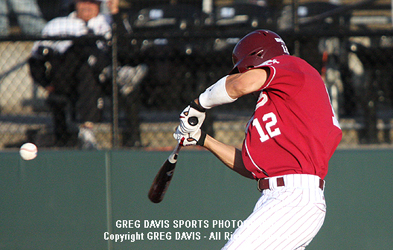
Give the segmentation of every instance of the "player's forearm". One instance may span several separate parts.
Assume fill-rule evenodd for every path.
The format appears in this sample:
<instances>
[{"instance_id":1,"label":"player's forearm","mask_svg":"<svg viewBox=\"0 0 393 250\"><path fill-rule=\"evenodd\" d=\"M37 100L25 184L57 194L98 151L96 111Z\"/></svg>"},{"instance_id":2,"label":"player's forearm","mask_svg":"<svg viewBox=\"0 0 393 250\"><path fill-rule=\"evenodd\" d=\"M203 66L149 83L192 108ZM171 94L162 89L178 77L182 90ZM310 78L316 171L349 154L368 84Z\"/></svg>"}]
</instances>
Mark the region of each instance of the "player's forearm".
<instances>
[{"instance_id":1,"label":"player's forearm","mask_svg":"<svg viewBox=\"0 0 393 250\"><path fill-rule=\"evenodd\" d=\"M214 154L217 158L221 161L229 168L243 176L249 178L254 179L253 175L246 169L243 163L241 154L241 150L229 145L220 142L207 134L204 144L204 147Z\"/></svg>"}]
</instances>

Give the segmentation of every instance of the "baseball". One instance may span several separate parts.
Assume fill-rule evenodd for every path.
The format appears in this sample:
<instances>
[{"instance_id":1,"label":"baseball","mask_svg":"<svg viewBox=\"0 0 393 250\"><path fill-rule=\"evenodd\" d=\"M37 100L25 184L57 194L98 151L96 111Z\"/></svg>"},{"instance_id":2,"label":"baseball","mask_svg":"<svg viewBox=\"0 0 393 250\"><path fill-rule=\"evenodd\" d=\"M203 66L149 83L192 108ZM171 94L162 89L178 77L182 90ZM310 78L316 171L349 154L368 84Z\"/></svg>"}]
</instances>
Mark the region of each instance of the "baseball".
<instances>
[{"instance_id":1,"label":"baseball","mask_svg":"<svg viewBox=\"0 0 393 250\"><path fill-rule=\"evenodd\" d=\"M37 154L37 146L35 144L31 143L26 143L22 145L19 152L22 159L27 160L31 160L35 158L36 158Z\"/></svg>"}]
</instances>

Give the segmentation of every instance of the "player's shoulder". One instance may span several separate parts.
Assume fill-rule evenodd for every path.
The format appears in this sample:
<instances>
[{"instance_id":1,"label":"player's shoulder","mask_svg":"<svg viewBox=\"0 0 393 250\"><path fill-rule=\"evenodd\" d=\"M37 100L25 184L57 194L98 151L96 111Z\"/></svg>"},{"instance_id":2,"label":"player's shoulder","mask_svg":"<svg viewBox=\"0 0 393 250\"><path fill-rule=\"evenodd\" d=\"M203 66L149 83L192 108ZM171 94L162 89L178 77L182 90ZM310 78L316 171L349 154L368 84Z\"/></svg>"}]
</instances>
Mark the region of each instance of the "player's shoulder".
<instances>
[{"instance_id":1,"label":"player's shoulder","mask_svg":"<svg viewBox=\"0 0 393 250\"><path fill-rule=\"evenodd\" d=\"M70 25L72 24L72 20L67 16L60 16L62 17L57 17L47 22L46 26L45 24L45 29L54 29L59 27L60 26Z\"/></svg>"},{"instance_id":2,"label":"player's shoulder","mask_svg":"<svg viewBox=\"0 0 393 250\"><path fill-rule=\"evenodd\" d=\"M307 76L312 72L312 67L304 60L298 57L289 55L280 55L269 60L263 63L260 68L268 67L270 70L269 76L264 87L265 88L273 87L273 89L280 89L280 91L288 92L290 91L294 92L298 92L302 88L306 81Z\"/></svg>"},{"instance_id":3,"label":"player's shoulder","mask_svg":"<svg viewBox=\"0 0 393 250\"><path fill-rule=\"evenodd\" d=\"M297 72L300 74L304 74L305 73L309 74L315 71L315 68L305 60L299 57L291 55L283 55L274 58L272 59L276 61L273 65L281 72L284 71L288 71L294 74Z\"/></svg>"},{"instance_id":4,"label":"player's shoulder","mask_svg":"<svg viewBox=\"0 0 393 250\"><path fill-rule=\"evenodd\" d=\"M275 56L272 60L275 62L279 62L275 64L288 65L292 65L290 64L297 65L308 65L308 63L303 59L299 57L292 55L281 55L276 57Z\"/></svg>"},{"instance_id":5,"label":"player's shoulder","mask_svg":"<svg viewBox=\"0 0 393 250\"><path fill-rule=\"evenodd\" d=\"M256 66L257 68L270 67L282 67L287 68L291 66L291 65L295 66L301 64L307 64L307 62L300 58L295 56L289 55L281 55L279 56L273 57L273 58L266 61L261 64Z\"/></svg>"},{"instance_id":6,"label":"player's shoulder","mask_svg":"<svg viewBox=\"0 0 393 250\"><path fill-rule=\"evenodd\" d=\"M59 16L54 18L47 22L46 26L53 26L61 24L73 24L74 22L78 22L82 21L78 18L77 17L76 12L71 12L71 13L65 16Z\"/></svg>"},{"instance_id":7,"label":"player's shoulder","mask_svg":"<svg viewBox=\"0 0 393 250\"><path fill-rule=\"evenodd\" d=\"M58 17L54 18L47 22L46 27L49 27L60 24L61 23L66 22L67 18L66 16L60 16L62 17Z\"/></svg>"},{"instance_id":8,"label":"player's shoulder","mask_svg":"<svg viewBox=\"0 0 393 250\"><path fill-rule=\"evenodd\" d=\"M45 26L42 32L42 34L48 36L69 35L78 35L83 28L84 26L84 22L79 19L68 16L63 16L61 17L57 17L49 21Z\"/></svg>"},{"instance_id":9,"label":"player's shoulder","mask_svg":"<svg viewBox=\"0 0 393 250\"><path fill-rule=\"evenodd\" d=\"M43 29L42 32L43 35L52 36L57 35L59 28L60 27L65 25L67 17L57 17L53 19L47 22L47 23Z\"/></svg>"}]
</instances>

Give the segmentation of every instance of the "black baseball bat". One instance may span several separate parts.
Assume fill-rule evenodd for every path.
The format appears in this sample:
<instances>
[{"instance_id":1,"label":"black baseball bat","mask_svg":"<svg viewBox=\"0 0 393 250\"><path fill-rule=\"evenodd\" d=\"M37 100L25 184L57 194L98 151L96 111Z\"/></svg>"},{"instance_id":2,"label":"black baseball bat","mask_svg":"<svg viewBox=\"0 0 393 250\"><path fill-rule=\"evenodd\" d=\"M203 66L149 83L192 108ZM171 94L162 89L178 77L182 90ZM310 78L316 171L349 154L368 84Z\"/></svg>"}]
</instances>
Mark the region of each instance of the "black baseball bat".
<instances>
[{"instance_id":1,"label":"black baseball bat","mask_svg":"<svg viewBox=\"0 0 393 250\"><path fill-rule=\"evenodd\" d=\"M163 199L174 173L176 165L179 152L182 146L178 143L176 147L163 164L156 175L151 186L148 194L148 198L154 203L160 203ZM189 117L188 121L190 125L194 126L198 124L198 117Z\"/></svg>"}]
</instances>

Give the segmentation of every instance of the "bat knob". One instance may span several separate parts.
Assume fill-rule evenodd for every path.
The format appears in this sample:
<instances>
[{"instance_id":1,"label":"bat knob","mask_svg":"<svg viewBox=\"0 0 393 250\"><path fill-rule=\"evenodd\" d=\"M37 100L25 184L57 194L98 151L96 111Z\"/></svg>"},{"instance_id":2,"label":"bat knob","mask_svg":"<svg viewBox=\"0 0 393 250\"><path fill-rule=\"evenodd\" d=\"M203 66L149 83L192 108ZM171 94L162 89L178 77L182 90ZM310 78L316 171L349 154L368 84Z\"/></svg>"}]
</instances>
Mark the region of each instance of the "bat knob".
<instances>
[{"instance_id":1,"label":"bat knob","mask_svg":"<svg viewBox=\"0 0 393 250\"><path fill-rule=\"evenodd\" d=\"M188 123L192 126L196 126L198 123L198 118L194 116L192 118L191 116L188 120Z\"/></svg>"}]
</instances>

